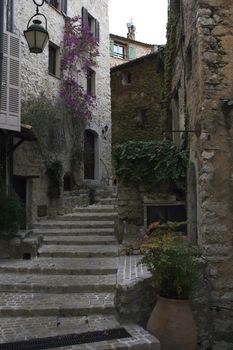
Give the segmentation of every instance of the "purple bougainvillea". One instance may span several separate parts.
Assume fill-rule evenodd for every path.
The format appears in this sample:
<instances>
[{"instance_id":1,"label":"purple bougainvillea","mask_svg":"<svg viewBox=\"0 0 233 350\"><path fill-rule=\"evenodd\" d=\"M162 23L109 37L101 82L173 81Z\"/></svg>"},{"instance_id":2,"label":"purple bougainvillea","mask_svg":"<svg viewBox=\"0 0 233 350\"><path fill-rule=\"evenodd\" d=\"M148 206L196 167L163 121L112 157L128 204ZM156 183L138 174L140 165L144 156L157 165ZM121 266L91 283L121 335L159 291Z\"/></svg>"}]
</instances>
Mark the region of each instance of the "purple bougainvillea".
<instances>
[{"instance_id":1,"label":"purple bougainvillea","mask_svg":"<svg viewBox=\"0 0 233 350\"><path fill-rule=\"evenodd\" d=\"M63 57L63 83L60 93L67 108L78 117L90 118L92 109L95 104L95 97L87 93L83 87L79 84L78 79L79 74L83 71L86 75L89 68L96 65L96 58L99 54L98 48L93 33L85 25L84 27L79 16L74 18L67 17L65 21L63 47L64 52Z\"/></svg>"}]
</instances>

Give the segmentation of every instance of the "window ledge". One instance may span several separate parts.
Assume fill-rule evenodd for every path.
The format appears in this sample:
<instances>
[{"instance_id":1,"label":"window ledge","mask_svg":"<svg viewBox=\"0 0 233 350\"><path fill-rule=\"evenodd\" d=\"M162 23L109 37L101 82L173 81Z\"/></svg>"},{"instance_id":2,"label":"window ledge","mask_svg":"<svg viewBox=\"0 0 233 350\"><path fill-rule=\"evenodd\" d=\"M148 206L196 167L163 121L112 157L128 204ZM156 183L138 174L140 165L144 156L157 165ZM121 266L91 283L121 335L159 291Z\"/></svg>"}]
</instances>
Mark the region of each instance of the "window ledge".
<instances>
[{"instance_id":1,"label":"window ledge","mask_svg":"<svg viewBox=\"0 0 233 350\"><path fill-rule=\"evenodd\" d=\"M66 14L55 7L49 3L47 1L48 6L54 10L59 14L64 17L67 17L67 14Z\"/></svg>"},{"instance_id":2,"label":"window ledge","mask_svg":"<svg viewBox=\"0 0 233 350\"><path fill-rule=\"evenodd\" d=\"M53 76L52 77L57 79L60 80L61 80L61 77L53 74L49 72L48 71L49 76Z\"/></svg>"}]
</instances>

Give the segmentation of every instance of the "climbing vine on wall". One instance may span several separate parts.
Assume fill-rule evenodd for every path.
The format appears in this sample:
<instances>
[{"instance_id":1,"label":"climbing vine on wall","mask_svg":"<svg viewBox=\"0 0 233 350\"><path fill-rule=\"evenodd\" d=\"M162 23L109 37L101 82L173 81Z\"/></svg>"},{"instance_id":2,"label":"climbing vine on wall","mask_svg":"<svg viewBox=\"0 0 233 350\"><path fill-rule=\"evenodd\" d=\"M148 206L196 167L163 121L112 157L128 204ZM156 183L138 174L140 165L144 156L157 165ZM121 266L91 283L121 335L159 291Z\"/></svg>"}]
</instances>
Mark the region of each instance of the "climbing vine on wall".
<instances>
[{"instance_id":1,"label":"climbing vine on wall","mask_svg":"<svg viewBox=\"0 0 233 350\"><path fill-rule=\"evenodd\" d=\"M83 87L79 81L80 79L80 73L84 73L87 76L88 69L96 65L96 58L99 54L97 44L94 36L89 29L89 28L83 25L80 17L75 17L73 18L67 17L65 21L63 47L63 82L61 90L61 95L67 108L68 108L75 114L76 118L84 117L88 119L91 115L92 108L95 104L95 97L87 92Z\"/></svg>"},{"instance_id":2,"label":"climbing vine on wall","mask_svg":"<svg viewBox=\"0 0 233 350\"><path fill-rule=\"evenodd\" d=\"M60 93L65 106L69 110L68 119L68 124L70 126L72 141L73 145L71 159L73 165L78 161L79 163L82 159L82 147L80 143L87 120L91 118L92 111L96 101L95 96L91 95L83 86L82 83L87 76L89 67L96 66L96 59L99 54L98 47L93 34L88 27L82 23L81 17L77 16L72 18L66 17L65 21L63 45L63 76L62 85Z\"/></svg>"},{"instance_id":3,"label":"climbing vine on wall","mask_svg":"<svg viewBox=\"0 0 233 350\"><path fill-rule=\"evenodd\" d=\"M186 180L187 155L186 151L182 150L175 146L175 144L169 141L152 142L130 141L123 144L120 144L114 147L113 154L115 164L116 174L119 181L126 185L135 187L142 186L147 190L159 190L164 185L171 185L174 190L176 188L184 191Z\"/></svg>"}]
</instances>

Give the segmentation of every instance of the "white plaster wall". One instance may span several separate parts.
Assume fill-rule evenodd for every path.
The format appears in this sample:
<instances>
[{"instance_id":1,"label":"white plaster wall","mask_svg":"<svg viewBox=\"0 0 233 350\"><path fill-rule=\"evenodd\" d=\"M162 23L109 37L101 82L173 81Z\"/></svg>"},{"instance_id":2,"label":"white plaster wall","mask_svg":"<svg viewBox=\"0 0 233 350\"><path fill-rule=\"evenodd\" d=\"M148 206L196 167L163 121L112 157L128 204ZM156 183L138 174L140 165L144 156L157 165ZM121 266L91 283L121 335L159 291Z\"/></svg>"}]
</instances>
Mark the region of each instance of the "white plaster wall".
<instances>
[{"instance_id":1,"label":"white plaster wall","mask_svg":"<svg viewBox=\"0 0 233 350\"><path fill-rule=\"evenodd\" d=\"M86 7L89 13L100 22L100 42L99 47L100 55L97 59L97 67L93 67L96 72L96 106L93 111L92 119L90 120L90 124L95 124L100 131L101 143L100 166L102 168L100 172L104 178L111 176L111 122L110 99L110 69L109 46L108 0L68 0L68 16L73 17L81 14L81 10L82 6ZM35 12L35 6L31 0L15 1L15 2L15 32L21 35L22 47L22 99L25 100L33 96L37 96L42 92L52 100L58 97L61 80L48 74L48 45L45 49L43 53L37 55L30 53L24 37L23 32L26 28L28 20ZM64 21L64 16L58 11L46 3L39 10L47 17L48 23L48 30L51 41L58 46L62 46ZM19 149L16 154L15 171L21 173L20 168L22 156L26 162L25 156ZM101 130L106 124L108 127L108 131L103 139ZM65 167L69 167L69 163L67 160ZM86 83L84 80L84 88Z\"/></svg>"}]
</instances>

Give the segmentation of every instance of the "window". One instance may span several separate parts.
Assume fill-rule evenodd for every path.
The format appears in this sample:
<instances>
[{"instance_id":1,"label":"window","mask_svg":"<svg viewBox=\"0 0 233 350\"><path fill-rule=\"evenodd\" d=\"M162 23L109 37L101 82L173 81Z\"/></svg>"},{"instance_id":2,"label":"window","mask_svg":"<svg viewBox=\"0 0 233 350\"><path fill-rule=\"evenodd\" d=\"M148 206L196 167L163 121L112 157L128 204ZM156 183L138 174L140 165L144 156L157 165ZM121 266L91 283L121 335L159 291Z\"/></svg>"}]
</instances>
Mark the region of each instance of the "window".
<instances>
[{"instance_id":1,"label":"window","mask_svg":"<svg viewBox=\"0 0 233 350\"><path fill-rule=\"evenodd\" d=\"M49 0L49 4L57 9L59 9L59 1L57 0Z\"/></svg>"},{"instance_id":2,"label":"window","mask_svg":"<svg viewBox=\"0 0 233 350\"><path fill-rule=\"evenodd\" d=\"M49 73L53 75L58 77L60 75L59 62L59 47L54 44L50 42L49 45L49 56L48 67Z\"/></svg>"},{"instance_id":3,"label":"window","mask_svg":"<svg viewBox=\"0 0 233 350\"><path fill-rule=\"evenodd\" d=\"M173 221L182 222L187 220L186 213L186 209L185 204L176 204L174 205L165 205L147 206L146 215L147 215L146 220L147 218L147 226L151 224L152 222L157 221L164 222L169 221ZM184 225L185 233L186 231L186 225Z\"/></svg>"},{"instance_id":4,"label":"window","mask_svg":"<svg viewBox=\"0 0 233 350\"><path fill-rule=\"evenodd\" d=\"M67 0L48 0L48 3L53 7L59 11L66 15L67 13Z\"/></svg>"},{"instance_id":5,"label":"window","mask_svg":"<svg viewBox=\"0 0 233 350\"><path fill-rule=\"evenodd\" d=\"M141 128L146 128L148 125L148 119L147 112L145 108L137 108L136 113L135 121L137 126Z\"/></svg>"},{"instance_id":6,"label":"window","mask_svg":"<svg viewBox=\"0 0 233 350\"><path fill-rule=\"evenodd\" d=\"M6 30L10 32L13 32L14 26L14 11L13 13L14 7L14 0L7 0L6 3Z\"/></svg>"},{"instance_id":7,"label":"window","mask_svg":"<svg viewBox=\"0 0 233 350\"><path fill-rule=\"evenodd\" d=\"M91 70L93 69L88 69L87 74L87 93L93 96L95 96L95 71Z\"/></svg>"},{"instance_id":8,"label":"window","mask_svg":"<svg viewBox=\"0 0 233 350\"><path fill-rule=\"evenodd\" d=\"M122 59L126 58L126 47L122 44L114 42L114 57L117 57Z\"/></svg>"},{"instance_id":9,"label":"window","mask_svg":"<svg viewBox=\"0 0 233 350\"><path fill-rule=\"evenodd\" d=\"M82 25L87 28L88 28L90 32L94 35L96 43L99 43L100 37L100 31L99 24L98 20L93 17L88 11L85 7L82 7Z\"/></svg>"},{"instance_id":10,"label":"window","mask_svg":"<svg viewBox=\"0 0 233 350\"><path fill-rule=\"evenodd\" d=\"M129 72L125 72L124 74L123 72L122 79L122 85L125 86L131 84L132 79L131 77L131 73Z\"/></svg>"}]
</instances>

